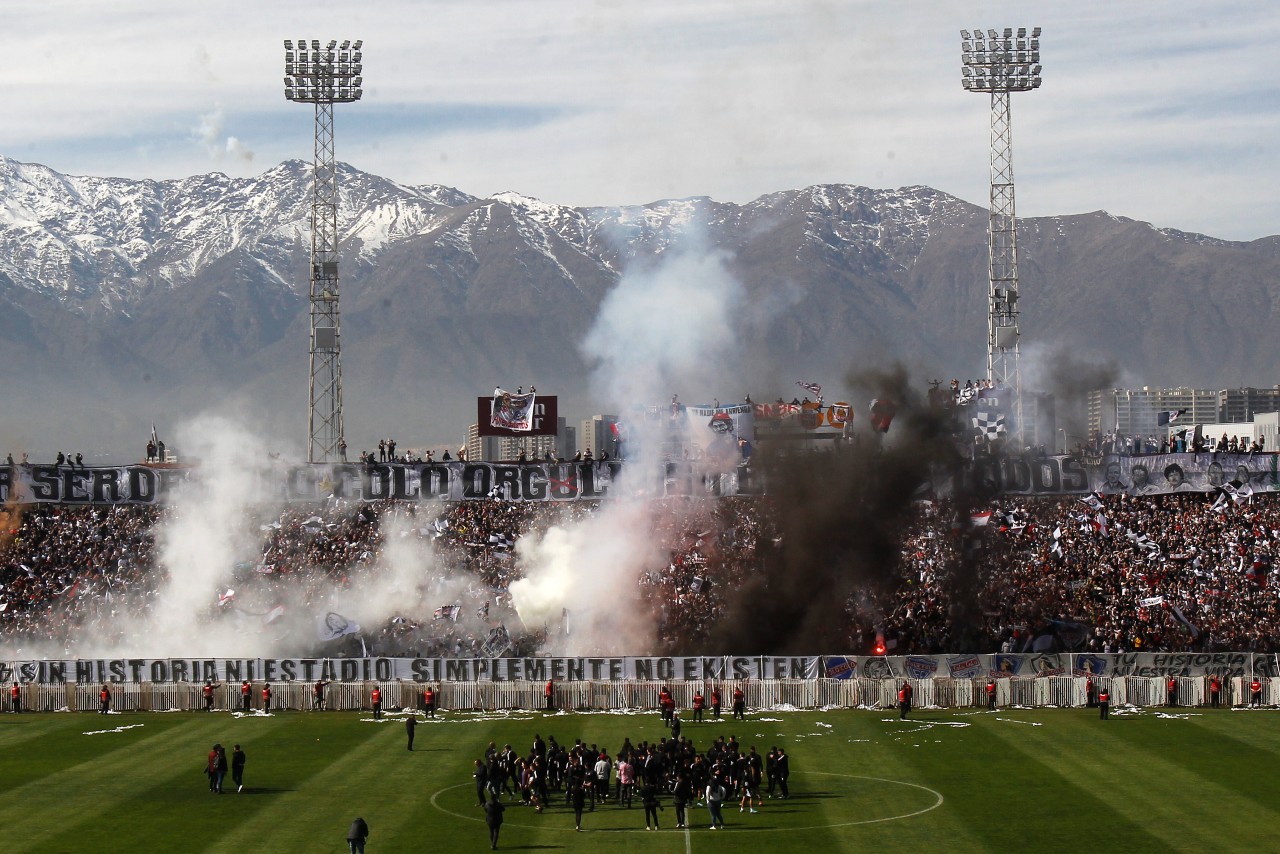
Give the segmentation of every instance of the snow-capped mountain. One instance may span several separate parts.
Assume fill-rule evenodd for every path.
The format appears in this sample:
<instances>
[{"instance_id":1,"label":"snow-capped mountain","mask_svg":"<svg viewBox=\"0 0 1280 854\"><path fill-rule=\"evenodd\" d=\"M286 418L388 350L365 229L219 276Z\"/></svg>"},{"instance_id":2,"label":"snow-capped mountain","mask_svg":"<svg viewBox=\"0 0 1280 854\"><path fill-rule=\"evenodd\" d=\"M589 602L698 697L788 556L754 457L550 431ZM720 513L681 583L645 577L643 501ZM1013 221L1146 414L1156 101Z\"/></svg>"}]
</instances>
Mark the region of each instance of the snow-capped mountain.
<instances>
[{"instance_id":1,"label":"snow-capped mountain","mask_svg":"<svg viewBox=\"0 0 1280 854\"><path fill-rule=\"evenodd\" d=\"M692 397L789 394L796 376L819 377L837 387L848 372L901 359L920 379L981 374L985 362L986 211L925 186L885 190L830 184L774 193L739 206L702 197L609 208L573 208L508 192L482 199L439 185L409 186L339 165L344 388L351 447L391 434L403 442L459 440L474 412L474 397L501 384L533 383L562 397L561 412L574 420L602 406L580 346L607 295L632 271L648 270L679 253L715 253L744 295L727 320L737 341L714 387L670 390ZM290 160L254 178L233 179L218 173L165 182L78 177L0 157L0 378L8 404L0 421L0 441L13 447L119 449L153 420L172 422L209 406L236 410L271 433L299 443L305 438L311 190L310 164ZM1112 366L1110 381L1142 385L1269 385L1277 383L1278 239L1239 243L1167 230L1097 212L1019 222L1024 372L1062 367L1057 353Z\"/></svg>"}]
</instances>

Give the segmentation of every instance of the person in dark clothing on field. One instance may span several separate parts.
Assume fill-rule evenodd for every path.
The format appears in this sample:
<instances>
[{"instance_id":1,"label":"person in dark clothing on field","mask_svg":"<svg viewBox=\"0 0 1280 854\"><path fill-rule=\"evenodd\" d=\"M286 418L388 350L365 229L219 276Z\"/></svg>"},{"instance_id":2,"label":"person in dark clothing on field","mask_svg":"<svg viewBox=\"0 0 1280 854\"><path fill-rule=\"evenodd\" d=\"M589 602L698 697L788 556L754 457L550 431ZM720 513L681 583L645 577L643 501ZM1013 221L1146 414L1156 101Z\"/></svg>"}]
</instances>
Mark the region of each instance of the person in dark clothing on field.
<instances>
[{"instance_id":1,"label":"person in dark clothing on field","mask_svg":"<svg viewBox=\"0 0 1280 854\"><path fill-rule=\"evenodd\" d=\"M503 818L504 806L495 795L492 800L485 803L486 823L489 829L491 848L496 850Z\"/></svg>"},{"instance_id":2,"label":"person in dark clothing on field","mask_svg":"<svg viewBox=\"0 0 1280 854\"><path fill-rule=\"evenodd\" d=\"M676 781L673 791L673 795L677 828L685 828L687 823L686 807L693 799L693 788L687 775L682 772L677 775Z\"/></svg>"},{"instance_id":3,"label":"person in dark clothing on field","mask_svg":"<svg viewBox=\"0 0 1280 854\"><path fill-rule=\"evenodd\" d=\"M585 807L587 794L584 788L583 778L579 776L574 776L569 793L570 802L574 812L575 830L581 831L582 814Z\"/></svg>"},{"instance_id":4,"label":"person in dark clothing on field","mask_svg":"<svg viewBox=\"0 0 1280 854\"><path fill-rule=\"evenodd\" d=\"M486 797L486 793L488 786L488 772L485 763L480 759L476 759L473 774L476 790L477 801L479 806L485 806L487 802Z\"/></svg>"},{"instance_id":5,"label":"person in dark clothing on field","mask_svg":"<svg viewBox=\"0 0 1280 854\"><path fill-rule=\"evenodd\" d=\"M412 752L413 748L416 727L418 722L415 714L410 713L405 722L407 737L407 749Z\"/></svg>"},{"instance_id":6,"label":"person in dark clothing on field","mask_svg":"<svg viewBox=\"0 0 1280 854\"><path fill-rule=\"evenodd\" d=\"M368 823L361 817L357 817L350 826L348 832L347 840L349 844L349 854L364 854L366 841L370 833Z\"/></svg>"},{"instance_id":7,"label":"person in dark clothing on field","mask_svg":"<svg viewBox=\"0 0 1280 854\"><path fill-rule=\"evenodd\" d=\"M233 780L237 792L243 791L243 777L246 760L246 755L242 750L240 744L233 745L233 753L231 759L231 769Z\"/></svg>"},{"instance_id":8,"label":"person in dark clothing on field","mask_svg":"<svg viewBox=\"0 0 1280 854\"><path fill-rule=\"evenodd\" d=\"M657 788L653 783L647 783L642 787L641 797L645 815L645 829L650 830L650 822L652 819L652 829L659 830L658 817L659 802Z\"/></svg>"},{"instance_id":9,"label":"person in dark clothing on field","mask_svg":"<svg viewBox=\"0 0 1280 854\"><path fill-rule=\"evenodd\" d=\"M1098 703L1100 712L1100 720L1106 720L1109 716L1109 712L1110 694L1108 688L1104 687L1100 691Z\"/></svg>"},{"instance_id":10,"label":"person in dark clothing on field","mask_svg":"<svg viewBox=\"0 0 1280 854\"><path fill-rule=\"evenodd\" d=\"M775 776L779 787L782 799L789 799L789 788L788 784L789 776L789 758L785 752L785 748L778 748L775 763Z\"/></svg>"}]
</instances>

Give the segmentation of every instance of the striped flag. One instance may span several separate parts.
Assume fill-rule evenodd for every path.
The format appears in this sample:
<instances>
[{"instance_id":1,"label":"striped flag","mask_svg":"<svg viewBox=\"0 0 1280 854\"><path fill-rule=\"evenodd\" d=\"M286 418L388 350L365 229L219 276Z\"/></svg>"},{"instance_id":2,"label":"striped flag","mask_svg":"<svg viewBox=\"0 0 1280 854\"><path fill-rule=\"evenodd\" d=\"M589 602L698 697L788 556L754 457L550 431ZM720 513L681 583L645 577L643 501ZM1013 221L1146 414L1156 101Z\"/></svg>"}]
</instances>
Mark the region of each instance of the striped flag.
<instances>
[{"instance_id":1,"label":"striped flag","mask_svg":"<svg viewBox=\"0 0 1280 854\"><path fill-rule=\"evenodd\" d=\"M812 382L798 381L796 384L811 394L821 402L822 397L822 389L821 385Z\"/></svg>"}]
</instances>

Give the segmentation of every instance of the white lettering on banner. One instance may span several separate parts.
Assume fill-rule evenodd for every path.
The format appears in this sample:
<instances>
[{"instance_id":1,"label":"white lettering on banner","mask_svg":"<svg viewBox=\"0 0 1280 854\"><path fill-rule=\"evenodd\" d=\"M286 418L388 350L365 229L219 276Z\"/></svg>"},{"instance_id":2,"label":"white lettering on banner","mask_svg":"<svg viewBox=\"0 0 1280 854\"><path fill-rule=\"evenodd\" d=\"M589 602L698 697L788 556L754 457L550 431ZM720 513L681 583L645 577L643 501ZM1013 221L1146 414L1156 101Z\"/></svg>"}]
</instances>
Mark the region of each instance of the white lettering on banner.
<instances>
[{"instance_id":1,"label":"white lettering on banner","mask_svg":"<svg viewBox=\"0 0 1280 854\"><path fill-rule=\"evenodd\" d=\"M0 661L0 684L21 683L59 684L204 682L287 682L396 680L418 683L463 682L571 681L762 680L796 680L865 678L928 679L1077 675L1116 676L1280 676L1275 655L1256 653L1230 652L1226 653L1052 653L909 656L760 656L468 658L464 659L375 657L335 659L313 658L97 659Z\"/></svg>"},{"instance_id":2,"label":"white lettering on banner","mask_svg":"<svg viewBox=\"0 0 1280 854\"><path fill-rule=\"evenodd\" d=\"M275 467L245 491L250 495L265 495L271 500L318 502L332 497L355 500L451 501L482 500L496 496L513 501L556 501L599 500L619 497L618 478L625 464L617 460L562 463L432 463L363 465L347 464L312 464ZM0 466L0 503L161 504L186 483L200 479L200 468L156 468L146 465L71 469L66 466L32 465L24 466ZM695 493L710 496L759 494L763 490L756 474L744 468L709 476L701 463L681 461L654 467L648 480L634 487L652 497L659 490L680 483L679 495Z\"/></svg>"},{"instance_id":3,"label":"white lettering on banner","mask_svg":"<svg viewBox=\"0 0 1280 854\"><path fill-rule=\"evenodd\" d=\"M673 461L651 468L646 475L618 481L626 464L616 459L562 463L513 463L309 464L275 467L246 491L276 500L314 502L334 497L362 501L481 500L496 496L513 501L574 501L636 496L687 495L723 496L764 494L766 488L758 472L735 464L726 472L710 469L696 461ZM1276 453L1237 455L1228 464L1208 453L1102 457L1099 464L1087 466L1080 457L1061 455L1040 458L1000 457L973 460L961 476L962 488L1010 494L1064 495L1103 494L1156 495L1183 491L1209 493L1229 488L1240 502L1260 493L1280 491L1280 467ZM143 465L116 467L77 467L46 465L0 466L0 503L157 504L200 475L200 468L162 468Z\"/></svg>"}]
</instances>

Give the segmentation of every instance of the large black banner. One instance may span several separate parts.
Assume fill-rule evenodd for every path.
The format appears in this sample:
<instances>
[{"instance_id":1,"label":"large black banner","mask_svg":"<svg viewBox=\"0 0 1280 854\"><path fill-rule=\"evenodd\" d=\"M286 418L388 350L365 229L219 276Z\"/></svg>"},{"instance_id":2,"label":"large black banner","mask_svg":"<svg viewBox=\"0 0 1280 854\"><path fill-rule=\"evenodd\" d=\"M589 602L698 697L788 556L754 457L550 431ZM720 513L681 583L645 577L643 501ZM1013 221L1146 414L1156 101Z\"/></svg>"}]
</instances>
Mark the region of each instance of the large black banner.
<instances>
[{"instance_id":1,"label":"large black banner","mask_svg":"<svg viewBox=\"0 0 1280 854\"><path fill-rule=\"evenodd\" d=\"M620 497L620 490L634 497L755 495L761 491L759 482L746 467L717 471L691 461L628 470L625 481L620 481L624 463L613 460L557 463L511 463L323 464L279 465L261 473L247 490L246 500L291 501L321 501L331 497L352 500L457 501L496 498L515 501L578 501ZM188 483L218 475L207 466L182 468L141 465L114 467L81 467L46 465L0 466L0 503L147 504L164 503Z\"/></svg>"},{"instance_id":2,"label":"large black banner","mask_svg":"<svg viewBox=\"0 0 1280 854\"><path fill-rule=\"evenodd\" d=\"M12 683L71 684L202 682L283 682L401 680L409 682L630 681L781 679L970 679L998 677L1103 676L1280 676L1280 659L1271 654L1240 652L1092 654L1094 653L958 654L899 656L690 656L668 657L624 656L501 658L187 658L139 659L0 660L0 686Z\"/></svg>"}]
</instances>

